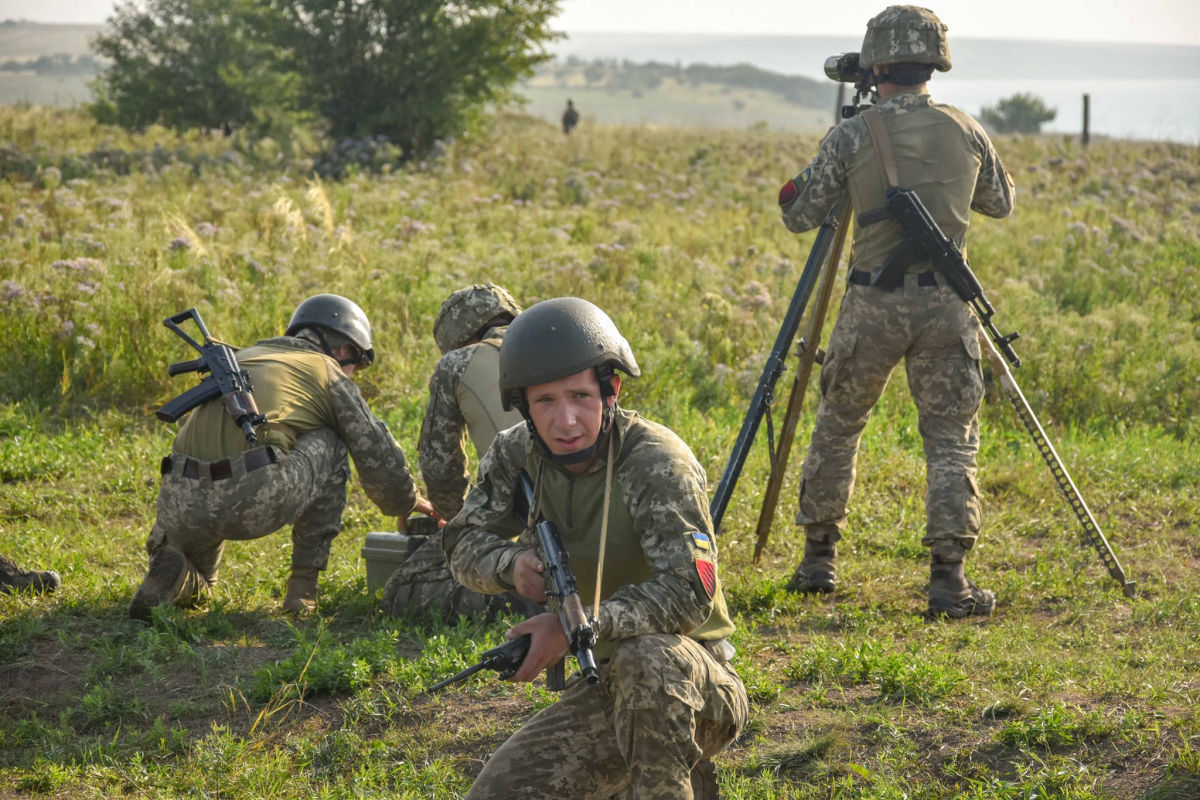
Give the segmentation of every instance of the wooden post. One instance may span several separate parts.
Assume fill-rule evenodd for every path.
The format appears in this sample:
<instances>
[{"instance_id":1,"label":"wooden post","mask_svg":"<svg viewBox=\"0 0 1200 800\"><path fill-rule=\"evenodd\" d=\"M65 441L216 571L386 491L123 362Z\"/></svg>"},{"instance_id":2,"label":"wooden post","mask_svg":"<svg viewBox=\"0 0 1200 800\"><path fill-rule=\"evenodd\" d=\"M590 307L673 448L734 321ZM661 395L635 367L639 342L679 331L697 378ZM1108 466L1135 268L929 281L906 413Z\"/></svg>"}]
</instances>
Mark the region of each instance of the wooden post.
<instances>
[{"instance_id":1,"label":"wooden post","mask_svg":"<svg viewBox=\"0 0 1200 800\"><path fill-rule=\"evenodd\" d=\"M1086 93L1083 96L1082 127L1081 144L1086 147L1089 143L1090 139L1090 95Z\"/></svg>"}]
</instances>

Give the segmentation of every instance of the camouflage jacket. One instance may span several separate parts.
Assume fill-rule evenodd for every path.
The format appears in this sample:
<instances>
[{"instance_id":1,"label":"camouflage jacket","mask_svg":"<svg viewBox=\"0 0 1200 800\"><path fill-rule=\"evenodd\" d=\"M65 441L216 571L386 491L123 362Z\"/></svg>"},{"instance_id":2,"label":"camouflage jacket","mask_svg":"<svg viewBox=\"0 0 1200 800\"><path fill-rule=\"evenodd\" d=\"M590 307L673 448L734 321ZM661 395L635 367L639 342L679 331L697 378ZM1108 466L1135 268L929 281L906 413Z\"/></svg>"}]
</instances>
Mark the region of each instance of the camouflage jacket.
<instances>
[{"instance_id":1,"label":"camouflage jacket","mask_svg":"<svg viewBox=\"0 0 1200 800\"><path fill-rule=\"evenodd\" d=\"M322 353L316 345L295 336L263 340L236 353L240 367L249 373L256 403L269 422L260 430L259 445L270 445L289 452L298 436L323 427L334 430L352 456L365 492L385 515L406 516L416 505L417 489L403 452L382 421L373 416L356 383L344 374L336 361ZM209 461L230 457L249 447L240 428L225 410L219 397L191 411L181 424L173 448L174 452Z\"/></svg>"},{"instance_id":2,"label":"camouflage jacket","mask_svg":"<svg viewBox=\"0 0 1200 800\"><path fill-rule=\"evenodd\" d=\"M603 657L613 641L647 633L677 633L701 640L719 639L733 631L717 574L717 554L707 507L706 476L687 446L667 428L619 408L609 446L616 448L601 603L597 613L598 657ZM513 589L513 569L516 556L536 543L516 510L514 498L519 470L526 469L540 483L540 510L559 530L585 606L591 606L594 596L606 459L598 457L584 474L573 476L547 459L523 425L501 432L483 459L477 484L470 490L462 512L445 528L445 547L454 577L470 588L491 594Z\"/></svg>"},{"instance_id":3,"label":"camouflage jacket","mask_svg":"<svg viewBox=\"0 0 1200 800\"><path fill-rule=\"evenodd\" d=\"M875 103L887 130L902 187L915 191L944 232L964 251L969 209L994 217L1006 217L1013 208L1014 193L1012 180L982 127L971 116L952 106L934 103L926 91L904 91ZM824 138L812 163L782 187L779 196L783 220L790 231L797 233L819 226L844 189L848 189L856 216L883 205L885 182L862 114L843 121ZM875 270L900 243L903 237L897 224L887 221L865 227L855 224L850 267ZM929 262L919 262L908 268L911 273L929 269Z\"/></svg>"},{"instance_id":4,"label":"camouflage jacket","mask_svg":"<svg viewBox=\"0 0 1200 800\"><path fill-rule=\"evenodd\" d=\"M501 406L498 385L498 349L507 326L489 330L483 341L449 351L439 360L429 381L429 394L418 445L418 461L430 500L439 516L446 520L453 518L461 508L469 485L466 440L470 438L479 456L486 452L497 432L523 420L518 411L505 412Z\"/></svg>"}]
</instances>

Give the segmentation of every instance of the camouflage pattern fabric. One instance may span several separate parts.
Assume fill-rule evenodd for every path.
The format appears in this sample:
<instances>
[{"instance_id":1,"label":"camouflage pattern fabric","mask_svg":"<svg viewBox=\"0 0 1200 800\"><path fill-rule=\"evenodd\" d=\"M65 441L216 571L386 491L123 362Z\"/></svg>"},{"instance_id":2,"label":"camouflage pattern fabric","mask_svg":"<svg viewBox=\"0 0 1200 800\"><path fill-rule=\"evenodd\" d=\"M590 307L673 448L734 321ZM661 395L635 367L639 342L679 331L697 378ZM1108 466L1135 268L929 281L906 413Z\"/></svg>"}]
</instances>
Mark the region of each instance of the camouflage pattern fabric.
<instances>
[{"instance_id":1,"label":"camouflage pattern fabric","mask_svg":"<svg viewBox=\"0 0 1200 800\"><path fill-rule=\"evenodd\" d=\"M182 476L183 455L173 454L174 469L163 477L158 499L158 515L146 545L149 554L165 543L181 551L210 587L216 583L225 541L261 538L288 524L292 524L292 567L326 568L331 541L340 531L349 471L346 448L332 431L324 428L301 436L290 453L279 455L279 462L246 473L240 459L233 460L231 478L213 482L206 474L207 462L201 462L200 479Z\"/></svg>"},{"instance_id":2,"label":"camouflage pattern fabric","mask_svg":"<svg viewBox=\"0 0 1200 800\"><path fill-rule=\"evenodd\" d=\"M452 625L460 616L488 620L507 615L529 617L545 611L543 607L513 592L496 595L485 594L468 589L453 578L443 550L442 532L438 531L417 548L389 578L383 592L381 607L385 613L396 617L435 616Z\"/></svg>"},{"instance_id":3,"label":"camouflage pattern fabric","mask_svg":"<svg viewBox=\"0 0 1200 800\"><path fill-rule=\"evenodd\" d=\"M849 284L831 338L820 379L822 396L809 450L803 467L797 523L842 529L854 480L857 449L861 432L894 367L904 359L910 390L917 406L927 465L926 534L922 542L953 541L966 550L975 542L981 523L976 479L977 413L983 395L977 325L965 303L938 277L938 286L921 286L912 274L932 269L927 260L910 266L902 288L890 292ZM998 218L1012 212L1013 186L990 141L975 121L956 108L932 103L925 91L903 91L876 103L889 133L902 187L915 190L945 233L964 248L970 209ZM823 142L815 159L791 184L795 192L781 193L783 219L790 231L799 232L819 224L843 190L848 188L856 214L883 203L884 180L864 121L857 116L840 124ZM901 241L899 226L887 221L866 228L856 225L850 262L851 270L873 271Z\"/></svg>"},{"instance_id":4,"label":"camouflage pattern fabric","mask_svg":"<svg viewBox=\"0 0 1200 800\"><path fill-rule=\"evenodd\" d=\"M648 634L621 640L610 660L600 665L600 684L589 687L578 674L571 679L557 702L539 712L493 754L467 794L468 800L553 799L572 797L605 798L619 796L664 800L693 798L690 770L698 761L723 751L739 735L748 718L749 706L744 686L733 669L691 638L669 634Z\"/></svg>"},{"instance_id":5,"label":"camouflage pattern fabric","mask_svg":"<svg viewBox=\"0 0 1200 800\"><path fill-rule=\"evenodd\" d=\"M929 9L908 5L899 5L888 7L869 21L860 54L860 63L863 68L906 62L933 64L941 71L948 71L952 65L946 34L947 26Z\"/></svg>"},{"instance_id":6,"label":"camouflage pattern fabric","mask_svg":"<svg viewBox=\"0 0 1200 800\"><path fill-rule=\"evenodd\" d=\"M847 288L820 375L821 397L809 450L803 466L797 523L844 526L848 501L853 489L858 443L873 406L883 392L893 368L904 359L909 388L918 410L918 427L924 441L927 465L925 545L937 539L953 539L970 549L981 527L975 460L979 442L977 413L984 395L976 323L967 305L948 286L924 287L909 279L903 286L890 293L853 284Z\"/></svg>"},{"instance_id":7,"label":"camouflage pattern fabric","mask_svg":"<svg viewBox=\"0 0 1200 800\"><path fill-rule=\"evenodd\" d=\"M723 655L713 656L733 629L716 574L717 554L708 514L704 473L686 445L666 428L618 407L609 446L615 449L609 541L600 607L595 609L598 658L603 659L600 686L571 682L559 702L535 716L491 758L467 797L605 797L628 788L634 797L691 797L690 769L701 759L723 750L746 723L748 703L744 688ZM594 594L599 522L595 497L603 491L604 458L599 456L586 472L572 477L534 448L528 430L521 425L502 432L487 453L461 513L445 528L445 547L455 577L476 591L495 593L512 590L513 560L534 543L514 505L514 490L519 469L543 470L540 489L543 515L558 525L586 606ZM628 575L644 575L638 583L628 582Z\"/></svg>"},{"instance_id":8,"label":"camouflage pattern fabric","mask_svg":"<svg viewBox=\"0 0 1200 800\"><path fill-rule=\"evenodd\" d=\"M435 341L443 354L467 345L487 323L497 316L506 313L514 317L521 313L521 308L506 289L491 283L478 284L455 291L443 302L433 328Z\"/></svg>"}]
</instances>

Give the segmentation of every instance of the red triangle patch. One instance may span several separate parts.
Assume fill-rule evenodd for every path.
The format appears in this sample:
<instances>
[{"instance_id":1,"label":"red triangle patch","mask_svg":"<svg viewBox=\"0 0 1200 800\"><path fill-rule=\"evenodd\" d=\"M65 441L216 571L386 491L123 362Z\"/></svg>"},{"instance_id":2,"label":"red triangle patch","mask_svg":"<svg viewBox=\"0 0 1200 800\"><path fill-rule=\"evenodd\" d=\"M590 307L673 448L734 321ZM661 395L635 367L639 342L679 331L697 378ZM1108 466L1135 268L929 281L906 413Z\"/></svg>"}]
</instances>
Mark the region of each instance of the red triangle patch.
<instances>
[{"instance_id":1,"label":"red triangle patch","mask_svg":"<svg viewBox=\"0 0 1200 800\"><path fill-rule=\"evenodd\" d=\"M716 565L711 562L697 559L695 562L696 569L702 584L709 598L713 596L716 586Z\"/></svg>"}]
</instances>

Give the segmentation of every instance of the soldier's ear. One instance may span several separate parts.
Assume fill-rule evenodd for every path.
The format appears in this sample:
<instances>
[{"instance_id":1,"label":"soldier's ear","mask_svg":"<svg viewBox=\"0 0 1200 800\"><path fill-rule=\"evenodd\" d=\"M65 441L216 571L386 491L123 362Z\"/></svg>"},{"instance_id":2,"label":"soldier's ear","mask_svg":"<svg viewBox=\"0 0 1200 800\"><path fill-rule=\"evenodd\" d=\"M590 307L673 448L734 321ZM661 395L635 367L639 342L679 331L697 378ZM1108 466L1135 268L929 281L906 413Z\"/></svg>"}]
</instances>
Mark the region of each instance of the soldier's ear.
<instances>
[{"instance_id":1,"label":"soldier's ear","mask_svg":"<svg viewBox=\"0 0 1200 800\"><path fill-rule=\"evenodd\" d=\"M612 393L607 402L611 405L616 403L619 393L621 385L621 380L619 374L614 373L610 379L610 384L612 388Z\"/></svg>"}]
</instances>

